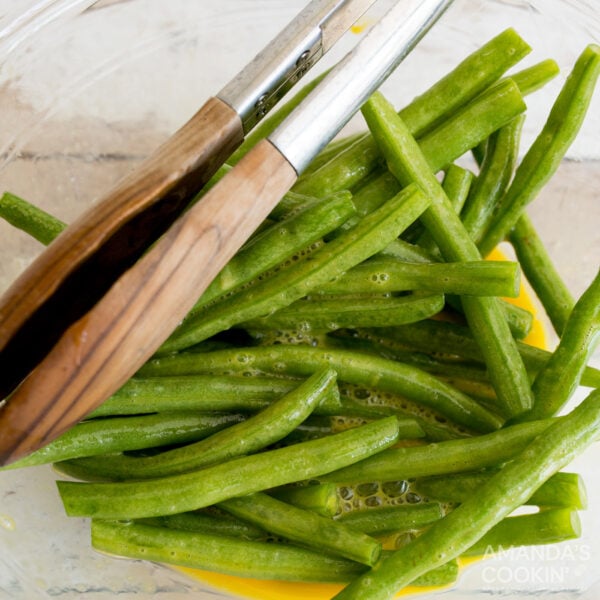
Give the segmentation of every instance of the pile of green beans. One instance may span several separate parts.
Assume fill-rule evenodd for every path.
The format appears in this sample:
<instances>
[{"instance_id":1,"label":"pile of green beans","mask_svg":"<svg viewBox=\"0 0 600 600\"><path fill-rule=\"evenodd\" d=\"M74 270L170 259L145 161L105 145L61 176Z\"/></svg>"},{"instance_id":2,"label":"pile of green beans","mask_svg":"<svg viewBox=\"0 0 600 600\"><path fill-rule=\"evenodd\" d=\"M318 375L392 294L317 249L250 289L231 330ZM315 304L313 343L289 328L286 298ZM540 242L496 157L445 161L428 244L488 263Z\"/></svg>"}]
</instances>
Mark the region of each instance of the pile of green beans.
<instances>
[{"instance_id":1,"label":"pile of green beans","mask_svg":"<svg viewBox=\"0 0 600 600\"><path fill-rule=\"evenodd\" d=\"M7 469L50 463L70 479L57 482L67 515L91 518L92 546L102 552L247 577L345 585L335 598L369 600L392 598L405 585L449 585L457 579L459 557L484 555L511 546L555 543L580 536L578 512L588 506L581 476L561 470L600 435L600 392L593 391L569 413L564 410L578 386L599 387L600 371L586 364L600 336L600 273L578 299L569 293L525 210L551 176L580 127L600 72L600 47L587 46L566 81L537 140L519 162L520 136L526 114L525 96L541 88L559 72L551 59L513 73L508 73L531 49L512 28L492 38L399 112L377 91L362 108L369 131L334 141L322 151L241 250L229 262L172 335L130 381L68 433ZM46 245L66 224L8 191L0 200L0 216ZM560 339L553 350L537 348L526 340L534 315L504 301L519 294L523 278L529 282ZM208 185L212 185L311 90L313 81L257 129ZM503 240L514 247L516 260L483 260ZM524 504L537 509L535 513L513 515Z\"/></svg>"}]
</instances>

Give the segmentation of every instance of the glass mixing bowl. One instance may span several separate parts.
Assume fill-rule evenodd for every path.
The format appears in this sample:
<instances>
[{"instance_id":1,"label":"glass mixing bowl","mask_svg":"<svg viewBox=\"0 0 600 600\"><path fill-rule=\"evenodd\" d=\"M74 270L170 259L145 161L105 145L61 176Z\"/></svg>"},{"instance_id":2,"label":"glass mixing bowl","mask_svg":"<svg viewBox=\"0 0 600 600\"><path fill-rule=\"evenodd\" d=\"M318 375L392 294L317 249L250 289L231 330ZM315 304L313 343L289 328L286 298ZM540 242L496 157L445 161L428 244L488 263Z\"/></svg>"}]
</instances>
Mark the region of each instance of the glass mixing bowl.
<instances>
[{"instance_id":1,"label":"glass mixing bowl","mask_svg":"<svg viewBox=\"0 0 600 600\"><path fill-rule=\"evenodd\" d=\"M168 0L0 0L0 191L10 190L69 222L191 116L210 95L215 93L304 6L304 0ZM88 522L65 517L50 466L0 473L0 599L76 598L202 599L235 597L231 591L195 580L169 568L145 562L116 559L95 553L90 547ZM600 12L597 0L457 0L448 13L384 86L384 92L396 105L403 105L476 47L508 26L514 26L534 48L524 65L552 56L558 61L563 75L528 99L529 113L524 132L525 148L538 131L566 73L586 43L600 41ZM499 556L466 567L456 585L447 590L427 592L429 597L482 598L493 596L594 599L600 597L600 482L598 447L592 447L569 467L585 476L591 506L582 513L582 538L555 546ZM600 205L596 194L600 183L600 95L598 91L581 133L562 167L529 211L559 270L576 297L590 283L600 263ZM26 236L0 222L0 291L4 290L42 248ZM344 54L360 34L351 32L317 68L320 72ZM387 4L381 1L362 21L367 26ZM358 117L348 125L348 131L365 127ZM269 598L267 591L258 592L252 597Z\"/></svg>"}]
</instances>

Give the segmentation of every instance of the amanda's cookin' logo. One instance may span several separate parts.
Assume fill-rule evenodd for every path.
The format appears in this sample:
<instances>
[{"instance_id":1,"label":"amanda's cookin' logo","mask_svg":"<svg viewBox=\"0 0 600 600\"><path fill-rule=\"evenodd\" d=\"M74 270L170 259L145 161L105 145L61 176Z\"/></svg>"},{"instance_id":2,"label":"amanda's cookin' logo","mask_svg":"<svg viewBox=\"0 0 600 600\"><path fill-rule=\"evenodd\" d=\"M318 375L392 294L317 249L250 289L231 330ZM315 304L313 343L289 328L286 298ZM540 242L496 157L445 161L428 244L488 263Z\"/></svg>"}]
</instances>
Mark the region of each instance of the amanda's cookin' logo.
<instances>
[{"instance_id":1,"label":"amanda's cookin' logo","mask_svg":"<svg viewBox=\"0 0 600 600\"><path fill-rule=\"evenodd\" d=\"M484 556L492 560L488 562L484 561L481 575L483 583L492 587L503 586L545 589L561 587L577 581L586 569L585 563L591 561L591 550L589 546L584 544L575 544L561 545L556 545L519 547L505 549L501 547L495 551L491 547L487 549Z\"/></svg>"}]
</instances>

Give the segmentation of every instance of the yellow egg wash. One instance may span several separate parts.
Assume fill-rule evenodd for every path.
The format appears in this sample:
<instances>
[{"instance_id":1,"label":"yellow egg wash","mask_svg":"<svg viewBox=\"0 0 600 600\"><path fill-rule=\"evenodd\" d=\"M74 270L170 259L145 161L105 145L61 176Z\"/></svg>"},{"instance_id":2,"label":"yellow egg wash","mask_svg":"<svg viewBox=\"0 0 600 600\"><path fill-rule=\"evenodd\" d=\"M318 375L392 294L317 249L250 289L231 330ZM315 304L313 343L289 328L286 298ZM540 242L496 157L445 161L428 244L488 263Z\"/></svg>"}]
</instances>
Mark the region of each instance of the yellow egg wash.
<instances>
[{"instance_id":1,"label":"yellow egg wash","mask_svg":"<svg viewBox=\"0 0 600 600\"><path fill-rule=\"evenodd\" d=\"M532 326L530 331L523 341L531 345L541 348L546 348L548 342L545 330L544 325L538 317L538 310L526 288L525 285L521 284L519 294L516 298L506 298L507 301L517 305L527 310L534 315ZM490 260L506 260L506 256L498 249L494 249L487 258Z\"/></svg>"},{"instance_id":2,"label":"yellow egg wash","mask_svg":"<svg viewBox=\"0 0 600 600\"><path fill-rule=\"evenodd\" d=\"M220 591L224 591L238 598L249 600L329 600L344 587L340 584L301 583L281 581L268 581L227 575L184 567L176 567L177 570ZM375 499L379 505L400 504L406 502L412 503L419 502L420 498L412 493L409 485L405 489L393 491L384 487L407 482L389 482L383 486L375 483L358 486L351 490L345 487L340 487L339 498L342 510L346 509L370 506ZM521 284L518 297L505 299L524 308L534 314L534 318L531 330L524 341L545 349L547 341L543 323L536 317L537 309L525 286ZM421 595L440 588L407 586L397 596ZM483 558L482 557L458 558L459 571ZM506 260L506 256L499 250L495 250L488 256L489 260ZM378 489L360 491L364 485L376 486ZM385 547L393 547L393 541L386 540Z\"/></svg>"},{"instance_id":3,"label":"yellow egg wash","mask_svg":"<svg viewBox=\"0 0 600 600\"><path fill-rule=\"evenodd\" d=\"M372 18L362 17L364 18L359 19L355 24L350 27L350 31L354 34L361 34L369 27L375 22Z\"/></svg>"},{"instance_id":4,"label":"yellow egg wash","mask_svg":"<svg viewBox=\"0 0 600 600\"><path fill-rule=\"evenodd\" d=\"M279 581L266 581L242 578L180 567L178 570L219 590L227 592L245 600L329 600L342 590L344 585L336 584L299 583ZM443 588L409 587L403 589L399 596L414 594L423 594L434 589L438 590Z\"/></svg>"}]
</instances>

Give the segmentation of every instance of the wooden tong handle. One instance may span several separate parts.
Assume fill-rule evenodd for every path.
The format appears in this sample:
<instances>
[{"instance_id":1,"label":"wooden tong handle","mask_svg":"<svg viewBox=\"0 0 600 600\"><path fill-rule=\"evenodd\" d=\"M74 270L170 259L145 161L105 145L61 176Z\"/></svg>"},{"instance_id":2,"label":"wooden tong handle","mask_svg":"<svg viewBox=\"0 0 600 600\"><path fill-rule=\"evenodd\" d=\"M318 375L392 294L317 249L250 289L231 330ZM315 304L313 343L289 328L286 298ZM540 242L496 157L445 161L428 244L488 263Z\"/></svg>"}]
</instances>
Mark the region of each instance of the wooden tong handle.
<instances>
[{"instance_id":1,"label":"wooden tong handle","mask_svg":"<svg viewBox=\"0 0 600 600\"><path fill-rule=\"evenodd\" d=\"M272 144L266 140L261 142L237 164L234 169L178 220L171 228L137 264L123 275L96 306L67 330L53 349L14 393L0 412L0 462L8 463L26 455L49 442L81 419L118 389L153 354L192 307L202 292L231 257L263 220L297 178L294 169Z\"/></svg>"},{"instance_id":2,"label":"wooden tong handle","mask_svg":"<svg viewBox=\"0 0 600 600\"><path fill-rule=\"evenodd\" d=\"M125 178L101 201L95 204L59 236L20 277L0 301L0 399L6 396L48 352L69 324L87 312L112 284L176 219L196 191L211 177L243 139L241 119L235 111L219 99L210 98L196 114L137 169Z\"/></svg>"}]
</instances>

